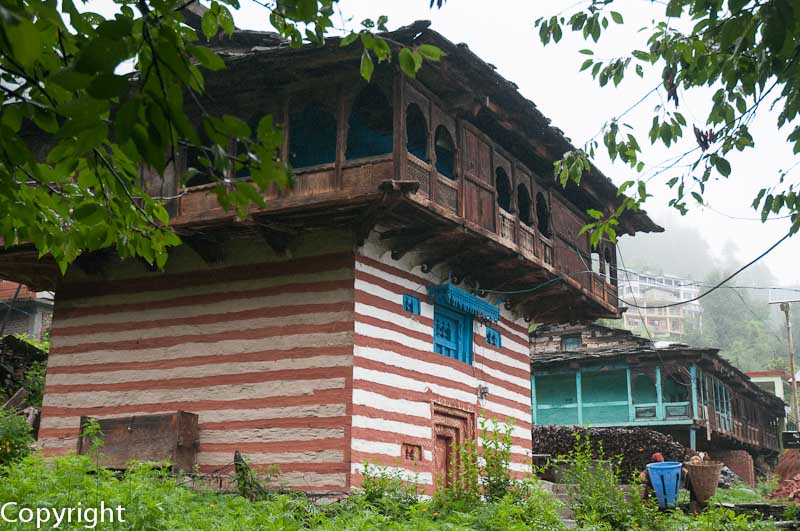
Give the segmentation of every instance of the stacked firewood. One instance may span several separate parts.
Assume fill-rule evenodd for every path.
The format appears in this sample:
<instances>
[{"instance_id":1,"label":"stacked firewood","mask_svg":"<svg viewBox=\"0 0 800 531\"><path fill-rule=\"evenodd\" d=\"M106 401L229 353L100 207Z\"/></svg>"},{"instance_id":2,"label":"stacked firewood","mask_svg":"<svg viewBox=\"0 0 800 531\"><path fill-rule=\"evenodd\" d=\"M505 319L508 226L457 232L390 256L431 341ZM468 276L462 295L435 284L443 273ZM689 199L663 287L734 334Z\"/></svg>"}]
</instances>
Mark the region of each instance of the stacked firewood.
<instances>
[{"instance_id":1,"label":"stacked firewood","mask_svg":"<svg viewBox=\"0 0 800 531\"><path fill-rule=\"evenodd\" d=\"M687 449L670 436L647 428L583 428L571 426L534 426L532 432L533 450L534 454L548 454L554 458L569 454L574 448L576 441L576 435L588 436L595 453L595 458L613 458L620 456L621 460L620 464L621 480L626 482L643 470L654 452L660 452L667 461L685 461L689 455Z\"/></svg>"}]
</instances>

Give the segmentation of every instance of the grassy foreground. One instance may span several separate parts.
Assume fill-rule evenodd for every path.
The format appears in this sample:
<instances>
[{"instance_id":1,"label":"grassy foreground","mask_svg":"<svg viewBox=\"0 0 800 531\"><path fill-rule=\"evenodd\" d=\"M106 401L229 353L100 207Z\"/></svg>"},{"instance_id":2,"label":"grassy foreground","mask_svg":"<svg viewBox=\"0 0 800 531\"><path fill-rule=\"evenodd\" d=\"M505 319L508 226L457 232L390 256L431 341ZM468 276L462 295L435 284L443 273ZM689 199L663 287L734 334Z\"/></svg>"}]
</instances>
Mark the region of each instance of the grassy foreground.
<instances>
[{"instance_id":1,"label":"grassy foreground","mask_svg":"<svg viewBox=\"0 0 800 531\"><path fill-rule=\"evenodd\" d=\"M0 473L0 504L12 501L19 505L6 510L6 516L14 518L19 507L52 508L77 506L98 507L103 501L108 506L124 506L125 522L97 524L96 529L152 531L245 531L452 530L562 530L560 503L532 481L512 484L502 497L472 496L465 492L445 491L428 500L419 501L410 488L388 474L377 472L368 476L363 490L345 501L324 506L311 504L301 495L271 495L261 501L252 501L240 495L196 490L178 485L175 478L144 464L135 466L120 478L96 466L87 457L71 456L48 459L33 455L8 465ZM622 529L662 530L765 530L774 528L771 523L750 521L724 510L714 509L694 519L677 512L659 513L653 506L634 499L626 501L612 492L602 478L594 478L594 486L582 485L573 507L581 529L603 530ZM0 528L10 531L35 530L32 523L2 522ZM57 528L70 531L88 528L86 522L64 522Z\"/></svg>"}]
</instances>

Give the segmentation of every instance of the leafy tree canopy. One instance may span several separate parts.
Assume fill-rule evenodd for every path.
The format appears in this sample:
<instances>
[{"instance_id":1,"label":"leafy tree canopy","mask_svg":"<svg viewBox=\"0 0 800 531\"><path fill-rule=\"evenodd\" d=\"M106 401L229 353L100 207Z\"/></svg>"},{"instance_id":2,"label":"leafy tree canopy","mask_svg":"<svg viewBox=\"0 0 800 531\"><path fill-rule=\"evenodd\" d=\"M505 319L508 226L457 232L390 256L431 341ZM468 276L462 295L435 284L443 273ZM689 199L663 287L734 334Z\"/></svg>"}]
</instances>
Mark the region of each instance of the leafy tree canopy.
<instances>
[{"instance_id":1,"label":"leafy tree canopy","mask_svg":"<svg viewBox=\"0 0 800 531\"><path fill-rule=\"evenodd\" d=\"M558 43L568 31L576 33L592 46L579 52L587 56L580 69L588 72L600 86L619 85L627 75L644 77L647 71L658 71L661 82L652 91L664 91L668 104L655 107L649 131L636 130L618 117L604 124L602 142L594 139L581 148L567 153L554 167L561 183L578 182L599 149L605 149L612 160L619 159L643 176L620 185L620 194L630 188L635 194L609 217L600 212L590 212L596 221L587 227L595 243L605 236L615 240L616 220L625 209L638 209L650 195L643 174L648 167L642 159L641 145L645 140L671 148L683 136L692 135L697 143L693 150L675 155L674 161L689 162L687 170L659 172L675 192L669 204L684 214L693 204L703 204L706 184L713 178L730 176L729 154L754 148L756 140L748 129L756 115L770 109L778 110L776 126L785 132L795 154L800 153L800 60L800 4L791 0L669 0L664 3L664 17L646 28L646 48L632 50L626 55L600 60L601 38L624 23L623 16L613 8L621 3L614 0L590 0L570 14L540 18L536 23L542 44ZM773 215L792 217L791 234L800 229L800 202L797 183L787 178L792 166L764 181L763 187L753 200L752 207L760 212L762 221ZM713 89L712 101L703 123L689 124L680 110L679 88L687 92Z\"/></svg>"},{"instance_id":2,"label":"leafy tree canopy","mask_svg":"<svg viewBox=\"0 0 800 531\"><path fill-rule=\"evenodd\" d=\"M82 252L112 247L123 257L136 256L160 267L167 261L167 249L181 241L168 227L169 217L161 197L149 197L139 186L142 166L164 173L181 148L192 147L201 151L196 168L189 168L184 179L200 171L212 175L220 203L245 213L249 204L263 204L263 193L271 184L286 185L288 169L273 156L282 139L268 116L263 117L254 131L238 117L202 112L201 131L188 119L186 100L199 104L204 91L204 72L225 69L224 61L201 42L201 37L184 22L183 10L195 0L115 0L119 12L111 19L78 8L73 0L10 0L0 4L0 237L6 246L30 241L42 256L50 252L63 271ZM293 46L321 45L332 26L335 0L276 0L260 3L268 13L270 26ZM369 80L376 62L396 60L406 74L414 76L425 59L437 60L441 53L436 47L402 48L395 54L380 32L385 31L386 17L363 21L360 29L344 35L341 45L362 46L361 75ZM202 18L202 37L209 39L235 31L231 10L239 8L238 0L213 0ZM253 183L225 183L224 176L247 165ZM225 148L234 142L241 147L232 158Z\"/></svg>"}]
</instances>

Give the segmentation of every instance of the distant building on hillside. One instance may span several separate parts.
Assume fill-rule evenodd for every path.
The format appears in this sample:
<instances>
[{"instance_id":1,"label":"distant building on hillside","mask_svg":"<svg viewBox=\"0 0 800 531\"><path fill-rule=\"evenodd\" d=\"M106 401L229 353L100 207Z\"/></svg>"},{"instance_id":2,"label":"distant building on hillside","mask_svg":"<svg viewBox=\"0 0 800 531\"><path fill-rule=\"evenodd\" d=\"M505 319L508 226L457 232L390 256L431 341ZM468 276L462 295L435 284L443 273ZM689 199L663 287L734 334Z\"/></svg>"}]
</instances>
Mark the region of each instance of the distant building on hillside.
<instances>
[{"instance_id":1,"label":"distant building on hillside","mask_svg":"<svg viewBox=\"0 0 800 531\"><path fill-rule=\"evenodd\" d=\"M640 273L628 270L620 269L618 274L620 305L628 308L623 317L625 328L637 331L648 330L653 337L661 338L685 336L692 326L700 327L702 323L702 307L698 301L667 308L659 307L666 305L695 298L699 295L700 289L693 281L670 275L658 275L650 273ZM631 303L642 308L638 308L625 303Z\"/></svg>"},{"instance_id":2,"label":"distant building on hillside","mask_svg":"<svg viewBox=\"0 0 800 531\"><path fill-rule=\"evenodd\" d=\"M49 330L53 311L53 293L48 291L36 292L23 285L0 279L0 329L2 329L0 336L18 334L25 334L36 340L41 340Z\"/></svg>"},{"instance_id":3,"label":"distant building on hillside","mask_svg":"<svg viewBox=\"0 0 800 531\"><path fill-rule=\"evenodd\" d=\"M749 378L759 387L783 400L786 403L787 425L789 429L794 429L795 421L791 414L791 409L789 405L791 404L791 379L790 374L782 370L770 370L766 371L755 371L746 373Z\"/></svg>"}]
</instances>

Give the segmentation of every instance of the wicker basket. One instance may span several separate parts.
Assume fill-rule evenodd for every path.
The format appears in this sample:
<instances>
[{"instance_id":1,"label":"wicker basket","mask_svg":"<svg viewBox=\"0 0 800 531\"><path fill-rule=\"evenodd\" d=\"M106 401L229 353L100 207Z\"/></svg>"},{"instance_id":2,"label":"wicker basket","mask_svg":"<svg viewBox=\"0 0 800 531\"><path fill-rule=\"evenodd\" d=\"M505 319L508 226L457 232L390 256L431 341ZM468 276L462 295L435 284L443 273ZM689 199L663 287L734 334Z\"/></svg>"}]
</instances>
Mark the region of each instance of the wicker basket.
<instances>
[{"instance_id":1,"label":"wicker basket","mask_svg":"<svg viewBox=\"0 0 800 531\"><path fill-rule=\"evenodd\" d=\"M700 464L685 464L688 471L688 478L691 482L695 495L700 503L704 503L716 493L717 488L723 463L719 462L707 462Z\"/></svg>"}]
</instances>

